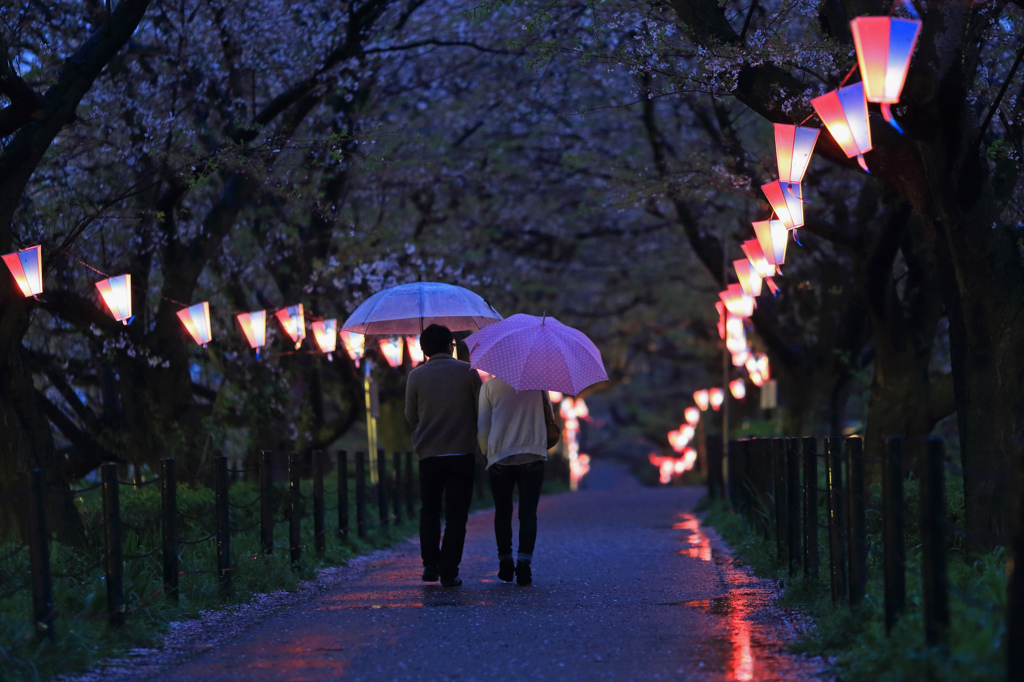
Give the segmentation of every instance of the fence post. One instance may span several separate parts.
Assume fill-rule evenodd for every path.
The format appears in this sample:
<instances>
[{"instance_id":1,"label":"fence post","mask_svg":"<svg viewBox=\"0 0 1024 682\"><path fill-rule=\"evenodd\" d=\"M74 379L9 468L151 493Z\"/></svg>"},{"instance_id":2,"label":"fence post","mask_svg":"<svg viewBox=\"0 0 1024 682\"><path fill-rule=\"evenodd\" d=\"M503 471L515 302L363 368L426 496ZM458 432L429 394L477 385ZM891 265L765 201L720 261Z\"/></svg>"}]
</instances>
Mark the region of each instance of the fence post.
<instances>
[{"instance_id":1,"label":"fence post","mask_svg":"<svg viewBox=\"0 0 1024 682\"><path fill-rule=\"evenodd\" d=\"M778 561L787 561L786 553L788 549L788 506L786 485L787 479L785 443L784 438L773 438L768 441L769 452L772 464L776 545Z\"/></svg>"},{"instance_id":2,"label":"fence post","mask_svg":"<svg viewBox=\"0 0 1024 682\"><path fill-rule=\"evenodd\" d=\"M349 496L348 455L347 450L339 450L338 455L337 493L338 515L338 535L340 539L347 542L349 538Z\"/></svg>"},{"instance_id":3,"label":"fence post","mask_svg":"<svg viewBox=\"0 0 1024 682\"><path fill-rule=\"evenodd\" d=\"M53 640L55 636L52 580L50 572L50 536L46 521L43 474L41 469L31 469L28 477L29 511L28 515L30 560L32 583L33 617L36 637Z\"/></svg>"},{"instance_id":4,"label":"fence post","mask_svg":"<svg viewBox=\"0 0 1024 682\"><path fill-rule=\"evenodd\" d=\"M378 454L377 461L378 483L377 488L379 525L382 530L387 530L389 523L389 517L387 491L388 485L386 456L383 448L378 448Z\"/></svg>"},{"instance_id":5,"label":"fence post","mask_svg":"<svg viewBox=\"0 0 1024 682\"><path fill-rule=\"evenodd\" d=\"M401 501L402 483L402 452L395 451L393 454L393 484L392 488L393 496L393 507L394 521L396 526L402 523L402 505Z\"/></svg>"},{"instance_id":6,"label":"fence post","mask_svg":"<svg viewBox=\"0 0 1024 682\"><path fill-rule=\"evenodd\" d=\"M726 465L726 483L727 497L733 510L736 511L740 509L740 502L738 484L737 454L738 450L738 445L735 439L730 439L727 444Z\"/></svg>"},{"instance_id":7,"label":"fence post","mask_svg":"<svg viewBox=\"0 0 1024 682\"><path fill-rule=\"evenodd\" d=\"M800 439L793 437L785 439L786 483L788 532L787 531L789 575L791 578L795 576L801 564L801 514L800 475Z\"/></svg>"},{"instance_id":8,"label":"fence post","mask_svg":"<svg viewBox=\"0 0 1024 682\"><path fill-rule=\"evenodd\" d=\"M898 437L889 437L885 439L883 471L883 544L884 604L886 633L889 634L905 608L905 564L904 541L902 447L902 439Z\"/></svg>"},{"instance_id":9,"label":"fence post","mask_svg":"<svg viewBox=\"0 0 1024 682\"><path fill-rule=\"evenodd\" d=\"M945 522L946 518L944 475L945 452L943 441L934 437L928 437L925 457L921 464L920 488L923 596L926 642L930 646L948 647L948 633L950 625L949 589L947 567Z\"/></svg>"},{"instance_id":10,"label":"fence post","mask_svg":"<svg viewBox=\"0 0 1024 682\"><path fill-rule=\"evenodd\" d=\"M849 590L847 576L847 545L842 466L842 438L832 437L826 440L826 463L828 502L830 567L832 602L836 604L844 604L849 602Z\"/></svg>"},{"instance_id":11,"label":"fence post","mask_svg":"<svg viewBox=\"0 0 1024 682\"><path fill-rule=\"evenodd\" d=\"M804 476L804 575L806 579L818 580L819 575L818 534L818 466L818 460L815 437L802 437L802 449Z\"/></svg>"},{"instance_id":12,"label":"fence post","mask_svg":"<svg viewBox=\"0 0 1024 682\"><path fill-rule=\"evenodd\" d=\"M324 497L324 473L325 467L323 450L316 450L312 452L313 476L314 536L315 553L322 556L326 550Z\"/></svg>"},{"instance_id":13,"label":"fence post","mask_svg":"<svg viewBox=\"0 0 1024 682\"><path fill-rule=\"evenodd\" d=\"M845 451L847 467L848 539L849 577L849 600L851 605L858 605L865 596L867 577L867 551L864 470L863 440L859 437L852 436L845 439Z\"/></svg>"},{"instance_id":14,"label":"fence post","mask_svg":"<svg viewBox=\"0 0 1024 682\"><path fill-rule=\"evenodd\" d=\"M269 555L273 553L274 545L274 506L273 485L272 452L268 450L261 450L259 454L260 470L260 534L261 550L264 555Z\"/></svg>"},{"instance_id":15,"label":"fence post","mask_svg":"<svg viewBox=\"0 0 1024 682\"><path fill-rule=\"evenodd\" d=\"M356 469L355 474L356 478L355 485L357 538L365 538L367 534L366 519L366 457L365 453L361 451L356 451Z\"/></svg>"},{"instance_id":16,"label":"fence post","mask_svg":"<svg viewBox=\"0 0 1024 682\"><path fill-rule=\"evenodd\" d=\"M176 478L176 462L174 458L163 458L162 462L161 483L162 511L162 545L163 581L166 599L176 606L179 602L179 560L178 556L179 546L177 511Z\"/></svg>"},{"instance_id":17,"label":"fence post","mask_svg":"<svg viewBox=\"0 0 1024 682\"><path fill-rule=\"evenodd\" d=\"M105 536L105 575L108 610L108 623L112 626L121 626L124 620L123 573L123 540L119 504L119 486L116 463L109 462L103 464L101 469Z\"/></svg>"},{"instance_id":18,"label":"fence post","mask_svg":"<svg viewBox=\"0 0 1024 682\"><path fill-rule=\"evenodd\" d=\"M289 538L290 558L293 568L296 568L301 559L302 546L301 541L301 522L302 506L300 480L301 470L300 458L298 452L291 452L289 456L288 464L289 482Z\"/></svg>"},{"instance_id":19,"label":"fence post","mask_svg":"<svg viewBox=\"0 0 1024 682\"><path fill-rule=\"evenodd\" d=\"M752 441L753 450L752 454L757 472L758 506L758 513L763 537L767 540L771 538L771 532L774 513L771 492L773 488L772 457L772 452L769 448L770 439L764 438L757 438Z\"/></svg>"},{"instance_id":20,"label":"fence post","mask_svg":"<svg viewBox=\"0 0 1024 682\"><path fill-rule=\"evenodd\" d=\"M1011 508L1010 527L1011 558L1007 565L1012 568L1008 582L1007 623L1008 680L1024 679L1024 443L1017 442L1011 452L1012 479L1008 487Z\"/></svg>"},{"instance_id":21,"label":"fence post","mask_svg":"<svg viewBox=\"0 0 1024 682\"><path fill-rule=\"evenodd\" d=\"M715 500L723 497L723 476L722 472L724 463L723 460L722 443L724 442L721 437L713 439L709 437L706 442L707 480L708 496L710 500Z\"/></svg>"},{"instance_id":22,"label":"fence post","mask_svg":"<svg viewBox=\"0 0 1024 682\"><path fill-rule=\"evenodd\" d=\"M417 487L418 478L417 474L414 470L414 453L410 451L405 452L406 466L406 508L408 517L411 520L416 518L416 504L418 485Z\"/></svg>"},{"instance_id":23,"label":"fence post","mask_svg":"<svg viewBox=\"0 0 1024 682\"><path fill-rule=\"evenodd\" d=\"M218 456L215 461L215 507L217 558L217 571L221 592L225 596L230 592L232 584L231 570L230 537L230 521L228 487L229 482L227 467L228 462L226 456Z\"/></svg>"},{"instance_id":24,"label":"fence post","mask_svg":"<svg viewBox=\"0 0 1024 682\"><path fill-rule=\"evenodd\" d=\"M743 439L737 445L739 453L739 461L738 466L739 470L741 507L747 519L751 519L752 515L757 513L757 496L756 471L752 455L753 442L749 439Z\"/></svg>"}]
</instances>

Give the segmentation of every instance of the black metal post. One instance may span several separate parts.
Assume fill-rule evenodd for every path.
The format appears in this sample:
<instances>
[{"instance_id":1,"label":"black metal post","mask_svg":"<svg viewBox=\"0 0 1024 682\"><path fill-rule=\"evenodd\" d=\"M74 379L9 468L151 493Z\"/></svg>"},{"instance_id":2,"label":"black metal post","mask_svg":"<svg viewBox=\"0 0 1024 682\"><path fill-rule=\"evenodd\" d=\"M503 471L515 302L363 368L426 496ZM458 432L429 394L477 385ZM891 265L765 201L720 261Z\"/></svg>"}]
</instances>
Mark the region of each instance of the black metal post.
<instances>
[{"instance_id":1,"label":"black metal post","mask_svg":"<svg viewBox=\"0 0 1024 682\"><path fill-rule=\"evenodd\" d=\"M864 599L867 580L867 547L863 441L860 437L852 436L845 439L845 456L847 467L848 541L849 575L849 600L851 605L859 604Z\"/></svg>"},{"instance_id":2,"label":"black metal post","mask_svg":"<svg viewBox=\"0 0 1024 682\"><path fill-rule=\"evenodd\" d=\"M361 539L367 537L366 511L366 456L364 452L358 451L356 453L355 489L357 537Z\"/></svg>"},{"instance_id":3,"label":"black metal post","mask_svg":"<svg viewBox=\"0 0 1024 682\"><path fill-rule=\"evenodd\" d=\"M337 492L338 498L338 535L341 540L346 541L349 539L349 489L348 454L346 450L340 450L338 453L338 467L337 480L338 488Z\"/></svg>"},{"instance_id":4,"label":"black metal post","mask_svg":"<svg viewBox=\"0 0 1024 682\"><path fill-rule=\"evenodd\" d=\"M832 602L836 604L846 604L849 600L847 547L845 511L842 465L842 450L843 438L833 437L826 440L826 466L828 498L830 567Z\"/></svg>"},{"instance_id":5,"label":"black metal post","mask_svg":"<svg viewBox=\"0 0 1024 682\"><path fill-rule=\"evenodd\" d=\"M33 618L36 637L53 640L55 636L55 616L53 604L53 596L52 579L50 571L50 536L48 526L46 522L43 473L40 468L30 470L28 480L29 504L29 543L32 589Z\"/></svg>"},{"instance_id":6,"label":"black metal post","mask_svg":"<svg viewBox=\"0 0 1024 682\"><path fill-rule=\"evenodd\" d=\"M787 532L789 577L795 576L802 562L801 539L801 515L800 472L800 438L785 438L787 514L788 528Z\"/></svg>"},{"instance_id":7,"label":"black metal post","mask_svg":"<svg viewBox=\"0 0 1024 682\"><path fill-rule=\"evenodd\" d=\"M416 505L418 485L418 473L414 468L414 453L410 451L405 452L406 468L406 506L408 516L411 520L416 518Z\"/></svg>"},{"instance_id":8,"label":"black metal post","mask_svg":"<svg viewBox=\"0 0 1024 682\"><path fill-rule=\"evenodd\" d=\"M772 438L767 442L772 463L775 529L777 557L779 561L788 561L786 555L788 548L788 505L786 485L787 477L785 438Z\"/></svg>"},{"instance_id":9,"label":"black metal post","mask_svg":"<svg viewBox=\"0 0 1024 682\"><path fill-rule=\"evenodd\" d=\"M377 463L378 479L377 489L379 526L382 530L386 530L389 525L389 516L387 490L388 486L387 467L385 452L381 447L378 451Z\"/></svg>"},{"instance_id":10,"label":"black metal post","mask_svg":"<svg viewBox=\"0 0 1024 682\"><path fill-rule=\"evenodd\" d=\"M176 606L179 602L179 541L177 511L176 461L172 458L163 458L162 462L161 483L162 509L162 545L163 579L165 597L172 604Z\"/></svg>"},{"instance_id":11,"label":"black metal post","mask_svg":"<svg viewBox=\"0 0 1024 682\"><path fill-rule=\"evenodd\" d=\"M726 465L726 479L727 495L732 509L737 511L740 510L740 495L737 464L738 466L738 445L736 440L730 439L727 444Z\"/></svg>"},{"instance_id":12,"label":"black metal post","mask_svg":"<svg viewBox=\"0 0 1024 682\"><path fill-rule=\"evenodd\" d=\"M274 544L274 504L273 485L272 452L268 450L263 450L259 452L260 470L260 528L261 550L263 554L268 555L273 554Z\"/></svg>"},{"instance_id":13,"label":"black metal post","mask_svg":"<svg viewBox=\"0 0 1024 682\"><path fill-rule=\"evenodd\" d=\"M770 439L764 438L757 438L752 441L753 450L752 454L757 468L758 490L759 497L758 504L758 513L763 536L766 540L771 538L772 530L774 523L774 502L772 498L774 483L772 461L772 451L770 447Z\"/></svg>"},{"instance_id":14,"label":"black metal post","mask_svg":"<svg viewBox=\"0 0 1024 682\"><path fill-rule=\"evenodd\" d=\"M923 598L926 642L929 646L948 647L948 636L950 624L949 585L947 567L945 520L946 516L944 473L945 453L943 441L931 436L927 441L926 455L921 464L920 488Z\"/></svg>"},{"instance_id":15,"label":"black metal post","mask_svg":"<svg viewBox=\"0 0 1024 682\"><path fill-rule=\"evenodd\" d=\"M1008 565L1012 569L1008 579L1006 651L1008 655L1007 680L1017 680L1024 679L1024 443L1017 442L1011 451L1012 467L1010 484L1006 487L1010 497L1010 548L1012 555Z\"/></svg>"},{"instance_id":16,"label":"black metal post","mask_svg":"<svg viewBox=\"0 0 1024 682\"><path fill-rule=\"evenodd\" d=\"M320 449L312 452L313 475L314 541L315 552L319 555L323 555L326 550L325 517L324 504L324 475L325 467L324 454Z\"/></svg>"},{"instance_id":17,"label":"black metal post","mask_svg":"<svg viewBox=\"0 0 1024 682\"><path fill-rule=\"evenodd\" d=\"M402 503L401 499L402 495L402 452L395 451L393 454L393 474L392 485L393 507L394 521L396 526L402 523Z\"/></svg>"},{"instance_id":18,"label":"black metal post","mask_svg":"<svg viewBox=\"0 0 1024 682\"><path fill-rule=\"evenodd\" d=\"M301 472L301 465L298 453L292 451L289 455L288 465L289 475L289 538L290 560L295 568L300 561L302 551L301 532L301 524L302 506L300 480Z\"/></svg>"},{"instance_id":19,"label":"black metal post","mask_svg":"<svg viewBox=\"0 0 1024 682\"><path fill-rule=\"evenodd\" d=\"M230 541L230 524L228 462L226 456L218 456L215 461L215 510L217 553L217 569L219 585L223 595L227 596L232 587Z\"/></svg>"},{"instance_id":20,"label":"black metal post","mask_svg":"<svg viewBox=\"0 0 1024 682\"><path fill-rule=\"evenodd\" d=\"M108 610L108 623L112 626L121 626L124 621L123 571L123 538L119 504L119 484L117 476L117 464L108 462L103 464L101 469L105 534L105 575Z\"/></svg>"},{"instance_id":21,"label":"black metal post","mask_svg":"<svg viewBox=\"0 0 1024 682\"><path fill-rule=\"evenodd\" d=\"M804 575L806 579L818 580L819 575L818 532L818 458L816 446L816 437L802 437L803 472L804 478Z\"/></svg>"},{"instance_id":22,"label":"black metal post","mask_svg":"<svg viewBox=\"0 0 1024 682\"><path fill-rule=\"evenodd\" d=\"M883 551L884 591L884 605L886 633L890 634L897 621L904 611L906 586L904 541L902 451L902 439L898 437L885 438L883 470Z\"/></svg>"}]
</instances>

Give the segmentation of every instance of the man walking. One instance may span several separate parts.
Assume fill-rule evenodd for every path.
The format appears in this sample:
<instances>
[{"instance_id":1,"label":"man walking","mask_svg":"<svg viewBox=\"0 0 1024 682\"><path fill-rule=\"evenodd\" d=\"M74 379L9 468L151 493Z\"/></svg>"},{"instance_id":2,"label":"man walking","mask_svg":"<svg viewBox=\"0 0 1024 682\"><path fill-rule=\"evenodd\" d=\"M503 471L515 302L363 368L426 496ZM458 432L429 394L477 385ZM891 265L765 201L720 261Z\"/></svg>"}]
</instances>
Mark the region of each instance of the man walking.
<instances>
[{"instance_id":1,"label":"man walking","mask_svg":"<svg viewBox=\"0 0 1024 682\"><path fill-rule=\"evenodd\" d=\"M477 447L477 403L482 382L478 373L467 363L453 357L455 342L450 329L440 325L430 325L421 333L420 346L428 361L410 373L407 383L405 415L413 430L413 446L418 460L422 503L419 528L424 581L433 582L439 580L444 587L457 587L463 583L459 575L475 473L475 455ZM444 502L444 534L441 538L442 498Z\"/></svg>"}]
</instances>

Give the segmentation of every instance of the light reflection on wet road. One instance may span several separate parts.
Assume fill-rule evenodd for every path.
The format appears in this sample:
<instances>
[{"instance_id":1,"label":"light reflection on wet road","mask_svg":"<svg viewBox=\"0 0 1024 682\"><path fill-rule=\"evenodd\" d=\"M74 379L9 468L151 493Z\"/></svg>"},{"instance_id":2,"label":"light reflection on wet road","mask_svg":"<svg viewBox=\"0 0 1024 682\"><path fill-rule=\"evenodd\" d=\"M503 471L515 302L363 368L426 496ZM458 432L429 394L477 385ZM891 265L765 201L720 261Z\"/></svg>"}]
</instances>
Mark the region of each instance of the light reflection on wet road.
<instances>
[{"instance_id":1,"label":"light reflection on wet road","mask_svg":"<svg viewBox=\"0 0 1024 682\"><path fill-rule=\"evenodd\" d=\"M783 642L793 635L781 612L771 607L774 597L770 584L735 566L725 546L690 512L702 492L695 489L642 489L617 466L597 462L590 484L577 493L542 498L534 586L525 588L497 581L490 512L471 517L462 572L464 587L453 589L420 582L417 543L405 543L379 560L355 566L326 591L303 605L284 611L224 646L164 671L156 680L477 680L506 679L567 680L816 680L823 663L786 654Z\"/></svg>"}]
</instances>

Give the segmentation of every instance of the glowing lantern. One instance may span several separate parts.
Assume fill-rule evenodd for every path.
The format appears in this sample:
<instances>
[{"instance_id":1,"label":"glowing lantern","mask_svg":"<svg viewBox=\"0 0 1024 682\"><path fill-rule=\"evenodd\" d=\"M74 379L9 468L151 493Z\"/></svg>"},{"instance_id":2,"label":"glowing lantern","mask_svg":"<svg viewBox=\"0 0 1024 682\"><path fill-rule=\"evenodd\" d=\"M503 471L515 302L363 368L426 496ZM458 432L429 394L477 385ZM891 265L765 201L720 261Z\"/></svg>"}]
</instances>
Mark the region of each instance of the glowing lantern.
<instances>
[{"instance_id":1,"label":"glowing lantern","mask_svg":"<svg viewBox=\"0 0 1024 682\"><path fill-rule=\"evenodd\" d=\"M328 360L334 360L332 355L336 348L337 338L336 326L337 322L335 318L313 321L311 325L315 340L321 351L328 354Z\"/></svg>"},{"instance_id":2,"label":"glowing lantern","mask_svg":"<svg viewBox=\"0 0 1024 682\"><path fill-rule=\"evenodd\" d=\"M363 357L364 351L364 335L344 330L340 332L343 343L348 354L358 366L359 360Z\"/></svg>"},{"instance_id":3,"label":"glowing lantern","mask_svg":"<svg viewBox=\"0 0 1024 682\"><path fill-rule=\"evenodd\" d=\"M724 339L726 334L726 318L727 316L724 303L720 300L715 303L716 310L718 313L717 331L718 330L719 337Z\"/></svg>"},{"instance_id":4,"label":"glowing lantern","mask_svg":"<svg viewBox=\"0 0 1024 682\"><path fill-rule=\"evenodd\" d=\"M741 378L740 378L730 382L729 385L730 392L735 399L740 400L744 399L746 395L745 381Z\"/></svg>"},{"instance_id":5,"label":"glowing lantern","mask_svg":"<svg viewBox=\"0 0 1024 682\"><path fill-rule=\"evenodd\" d=\"M197 343L205 347L212 338L210 321L209 306L208 302L203 302L178 311L177 314L188 332Z\"/></svg>"},{"instance_id":6,"label":"glowing lantern","mask_svg":"<svg viewBox=\"0 0 1024 682\"><path fill-rule=\"evenodd\" d=\"M692 440L695 434L695 429L693 425L687 424L683 424L679 429L682 439L688 442Z\"/></svg>"},{"instance_id":7,"label":"glowing lantern","mask_svg":"<svg viewBox=\"0 0 1024 682\"><path fill-rule=\"evenodd\" d=\"M804 220L802 201L802 191L799 183L784 182L777 180L762 186L763 191L776 214L788 230L803 226Z\"/></svg>"},{"instance_id":8,"label":"glowing lantern","mask_svg":"<svg viewBox=\"0 0 1024 682\"><path fill-rule=\"evenodd\" d=\"M718 387L709 389L710 403L712 408L717 411L723 403L724 399L724 390Z\"/></svg>"},{"instance_id":9,"label":"glowing lantern","mask_svg":"<svg viewBox=\"0 0 1024 682\"><path fill-rule=\"evenodd\" d=\"M744 366L746 361L751 356L747 347L738 352L732 354L732 362L733 366L738 367Z\"/></svg>"},{"instance_id":10,"label":"glowing lantern","mask_svg":"<svg viewBox=\"0 0 1024 682\"><path fill-rule=\"evenodd\" d=\"M726 309L730 314L740 318L752 316L754 306L754 299L743 292L742 287L738 284L730 284L725 291L719 293L719 295Z\"/></svg>"},{"instance_id":11,"label":"glowing lantern","mask_svg":"<svg viewBox=\"0 0 1024 682\"><path fill-rule=\"evenodd\" d=\"M423 362L425 358L420 346L419 339L417 336L406 336L405 339L411 362L414 367Z\"/></svg>"},{"instance_id":12,"label":"glowing lantern","mask_svg":"<svg viewBox=\"0 0 1024 682\"><path fill-rule=\"evenodd\" d=\"M556 404L560 403L563 398L563 394L557 391L548 391L548 395L549 399L552 404Z\"/></svg>"},{"instance_id":13,"label":"glowing lantern","mask_svg":"<svg viewBox=\"0 0 1024 682\"><path fill-rule=\"evenodd\" d=\"M248 342L252 348L256 349L257 359L259 356L260 348L266 344L266 310L261 310L252 312L239 314L236 317Z\"/></svg>"},{"instance_id":14,"label":"glowing lantern","mask_svg":"<svg viewBox=\"0 0 1024 682\"><path fill-rule=\"evenodd\" d=\"M38 245L12 253L3 255L3 260L7 265L20 289L25 297L35 296L42 292L41 261L41 246Z\"/></svg>"},{"instance_id":15,"label":"glowing lantern","mask_svg":"<svg viewBox=\"0 0 1024 682\"><path fill-rule=\"evenodd\" d=\"M303 308L302 303L276 311L276 316L285 332L295 343L295 348L299 350L302 340L306 337L305 329Z\"/></svg>"},{"instance_id":16,"label":"glowing lantern","mask_svg":"<svg viewBox=\"0 0 1024 682\"><path fill-rule=\"evenodd\" d=\"M808 166L811 154L820 130L814 127L806 127L775 123L774 128L777 159L780 181L788 183L800 183Z\"/></svg>"},{"instance_id":17,"label":"glowing lantern","mask_svg":"<svg viewBox=\"0 0 1024 682\"><path fill-rule=\"evenodd\" d=\"M921 30L922 22L916 19L904 19L885 16L859 17L851 21L851 28L866 100L870 102L881 103L882 114L886 121L902 133L901 129L892 118L890 104L898 102L907 73L916 42ZM916 18L916 13L908 3L904 3Z\"/></svg>"},{"instance_id":18,"label":"glowing lantern","mask_svg":"<svg viewBox=\"0 0 1024 682\"><path fill-rule=\"evenodd\" d=\"M775 274L775 267L766 260L760 245L757 239L744 241L741 247L748 260L751 264L756 274L763 279L768 279Z\"/></svg>"},{"instance_id":19,"label":"glowing lantern","mask_svg":"<svg viewBox=\"0 0 1024 682\"><path fill-rule=\"evenodd\" d=\"M756 357L758 372L764 380L770 379L769 362L767 355L762 353Z\"/></svg>"},{"instance_id":20,"label":"glowing lantern","mask_svg":"<svg viewBox=\"0 0 1024 682\"><path fill-rule=\"evenodd\" d=\"M696 426L700 418L700 409L696 407L691 406L684 409L684 418L688 425L692 426Z\"/></svg>"},{"instance_id":21,"label":"glowing lantern","mask_svg":"<svg viewBox=\"0 0 1024 682\"><path fill-rule=\"evenodd\" d=\"M403 357L403 344L401 338L392 338L379 341L379 346L387 361L391 367L396 368L401 365Z\"/></svg>"},{"instance_id":22,"label":"glowing lantern","mask_svg":"<svg viewBox=\"0 0 1024 682\"><path fill-rule=\"evenodd\" d=\"M667 436L670 446L677 452L681 452L688 442L688 440L684 439L680 431L678 430L675 430L668 432Z\"/></svg>"},{"instance_id":23,"label":"glowing lantern","mask_svg":"<svg viewBox=\"0 0 1024 682\"><path fill-rule=\"evenodd\" d=\"M778 269L784 262L788 236L787 231L783 223L778 220L766 220L752 223L760 247L764 258L767 263Z\"/></svg>"},{"instance_id":24,"label":"glowing lantern","mask_svg":"<svg viewBox=\"0 0 1024 682\"><path fill-rule=\"evenodd\" d=\"M106 279L96 283L97 288L102 298L115 319L122 321L126 325L130 323L132 319L131 284L131 278L130 274Z\"/></svg>"},{"instance_id":25,"label":"glowing lantern","mask_svg":"<svg viewBox=\"0 0 1024 682\"><path fill-rule=\"evenodd\" d=\"M856 83L825 94L812 100L811 104L831 134L848 158L856 156L859 164L865 171L869 172L862 155L872 149L868 116L867 102L864 95L864 83Z\"/></svg>"},{"instance_id":26,"label":"glowing lantern","mask_svg":"<svg viewBox=\"0 0 1024 682\"><path fill-rule=\"evenodd\" d=\"M756 271L750 260L745 258L733 261L734 268L736 272L738 280L744 294L751 297L756 297L761 293L762 285L762 278Z\"/></svg>"},{"instance_id":27,"label":"glowing lantern","mask_svg":"<svg viewBox=\"0 0 1024 682\"><path fill-rule=\"evenodd\" d=\"M705 411L708 407L710 398L708 389L704 389L695 392L693 395L694 402L701 411Z\"/></svg>"},{"instance_id":28,"label":"glowing lantern","mask_svg":"<svg viewBox=\"0 0 1024 682\"><path fill-rule=\"evenodd\" d=\"M582 398L576 398L575 401L574 406L577 417L585 419L589 418L589 409L585 402L584 402Z\"/></svg>"},{"instance_id":29,"label":"glowing lantern","mask_svg":"<svg viewBox=\"0 0 1024 682\"><path fill-rule=\"evenodd\" d=\"M697 452L692 448L685 448L682 454L682 467L684 471L692 469L696 463L697 457Z\"/></svg>"}]
</instances>

